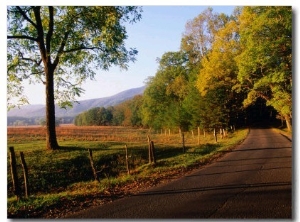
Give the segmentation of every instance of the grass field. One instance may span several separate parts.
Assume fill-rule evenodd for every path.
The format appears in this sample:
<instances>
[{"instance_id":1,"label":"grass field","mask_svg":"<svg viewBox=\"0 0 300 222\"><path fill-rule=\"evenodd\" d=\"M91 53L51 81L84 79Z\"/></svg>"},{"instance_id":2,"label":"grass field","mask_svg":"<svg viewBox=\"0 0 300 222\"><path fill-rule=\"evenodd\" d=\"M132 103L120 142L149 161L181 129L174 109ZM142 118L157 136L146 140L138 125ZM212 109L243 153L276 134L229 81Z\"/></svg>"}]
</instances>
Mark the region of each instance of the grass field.
<instances>
[{"instance_id":1,"label":"grass field","mask_svg":"<svg viewBox=\"0 0 300 222\"><path fill-rule=\"evenodd\" d=\"M224 151L232 148L246 137L248 129L240 130L233 133L228 133L227 137L215 143L212 133L206 133L205 138L202 131L200 138L200 145L198 145L197 131L185 133L185 153L182 148L182 139L178 132L161 131L156 132L145 129L122 127L78 127L70 125L57 127L57 137L61 150L50 151L45 149L45 129L41 127L11 127L7 128L8 147L13 146L16 154L18 171L18 176L23 191L24 187L23 176L19 153L23 151L29 171L29 183L30 195L28 199L17 200L13 193L8 152L7 159L8 218L31 218L54 218L61 217L65 214L88 206L101 204L131 193L179 176L186 171L204 164L221 155ZM154 142L157 161L155 165L148 163L148 147L147 134ZM88 149L92 149L95 167L98 172L99 182L94 179L88 155ZM130 176L127 172L125 158L125 143L128 147Z\"/></svg>"}]
</instances>

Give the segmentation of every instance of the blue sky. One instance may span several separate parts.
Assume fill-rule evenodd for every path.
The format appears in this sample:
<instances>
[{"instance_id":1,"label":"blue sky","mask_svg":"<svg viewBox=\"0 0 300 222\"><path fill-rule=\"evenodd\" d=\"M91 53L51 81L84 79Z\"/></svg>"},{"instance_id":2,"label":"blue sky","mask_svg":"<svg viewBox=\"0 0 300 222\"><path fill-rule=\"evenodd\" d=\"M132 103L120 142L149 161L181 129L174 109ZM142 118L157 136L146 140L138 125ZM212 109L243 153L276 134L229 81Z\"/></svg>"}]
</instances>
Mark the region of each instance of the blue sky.
<instances>
[{"instance_id":1,"label":"blue sky","mask_svg":"<svg viewBox=\"0 0 300 222\"><path fill-rule=\"evenodd\" d=\"M128 34L127 47L134 47L139 51L136 63L130 63L127 71L121 70L117 67L113 67L108 71L97 70L96 80L87 80L83 87L85 92L78 100L82 100L110 96L127 89L143 86L148 76L154 76L158 67L156 58L161 57L165 52L172 51L178 51L180 47L180 43L187 21L191 20L209 7L207 6L143 6L142 19L136 23L126 25ZM36 84L26 86L25 94L28 96L30 104L44 104L45 98L44 85ZM221 12L231 15L235 6L213 6L214 12Z\"/></svg>"}]
</instances>

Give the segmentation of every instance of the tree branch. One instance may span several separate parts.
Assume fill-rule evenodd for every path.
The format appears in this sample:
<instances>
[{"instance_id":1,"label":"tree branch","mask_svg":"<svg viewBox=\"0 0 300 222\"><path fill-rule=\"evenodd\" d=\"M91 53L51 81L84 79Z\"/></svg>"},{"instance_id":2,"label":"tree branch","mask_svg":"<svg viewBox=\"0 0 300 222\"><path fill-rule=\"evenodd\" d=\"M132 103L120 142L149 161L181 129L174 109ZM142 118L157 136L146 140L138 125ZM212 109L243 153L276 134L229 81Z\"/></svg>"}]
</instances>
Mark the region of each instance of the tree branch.
<instances>
[{"instance_id":1,"label":"tree branch","mask_svg":"<svg viewBox=\"0 0 300 222\"><path fill-rule=\"evenodd\" d=\"M45 85L46 81L42 79L42 75L40 74L44 74L44 71L39 71L41 72L33 72L27 75L26 74L26 78L30 78L30 76L35 76L38 80L39 81Z\"/></svg>"},{"instance_id":2,"label":"tree branch","mask_svg":"<svg viewBox=\"0 0 300 222\"><path fill-rule=\"evenodd\" d=\"M270 97L261 92L256 93L258 94L258 97L260 97L266 100L266 101L270 100Z\"/></svg>"},{"instance_id":3,"label":"tree branch","mask_svg":"<svg viewBox=\"0 0 300 222\"><path fill-rule=\"evenodd\" d=\"M36 75L43 74L45 72L43 71L39 71L41 72L36 72L29 74L32 75ZM43 82L44 82L44 81L43 80Z\"/></svg>"},{"instance_id":4,"label":"tree branch","mask_svg":"<svg viewBox=\"0 0 300 222\"><path fill-rule=\"evenodd\" d=\"M50 45L52 34L53 36L53 24L54 26L53 19L53 6L49 6L48 9L49 7L49 28L48 32L46 36L46 46L47 54L50 58L50 56L51 48L50 50L51 45Z\"/></svg>"},{"instance_id":5,"label":"tree branch","mask_svg":"<svg viewBox=\"0 0 300 222\"><path fill-rule=\"evenodd\" d=\"M45 64L46 62L47 64L47 56L44 42L44 38L43 27L40 14L40 6L36 6L38 7L34 7L34 14L36 19L37 25L37 29L38 35L37 40L41 54L42 58Z\"/></svg>"},{"instance_id":6,"label":"tree branch","mask_svg":"<svg viewBox=\"0 0 300 222\"><path fill-rule=\"evenodd\" d=\"M26 39L34 41L36 41L37 43L38 39L37 38L29 37L31 36L21 35L17 35L9 36L8 34L7 39Z\"/></svg>"},{"instance_id":7,"label":"tree branch","mask_svg":"<svg viewBox=\"0 0 300 222\"><path fill-rule=\"evenodd\" d=\"M38 66L39 66L42 60L39 61L28 58L26 58L22 57L21 59L26 61L30 61L34 63Z\"/></svg>"},{"instance_id":8,"label":"tree branch","mask_svg":"<svg viewBox=\"0 0 300 222\"><path fill-rule=\"evenodd\" d=\"M17 6L18 11L19 11L24 18L26 20L31 24L37 29L37 25L31 20L21 8L22 7Z\"/></svg>"},{"instance_id":9,"label":"tree branch","mask_svg":"<svg viewBox=\"0 0 300 222\"><path fill-rule=\"evenodd\" d=\"M42 60L37 61L39 60L35 60L31 58L24 57L22 52L18 50L18 54L22 60L34 62L32 63L35 63L36 66L40 66L40 65L42 61Z\"/></svg>"},{"instance_id":10,"label":"tree branch","mask_svg":"<svg viewBox=\"0 0 300 222\"><path fill-rule=\"evenodd\" d=\"M69 36L69 31L67 31L66 33L65 31L64 37L61 44L56 57L53 64L54 64L55 68L59 62L60 55L64 52L63 50L66 44L67 40Z\"/></svg>"},{"instance_id":11,"label":"tree branch","mask_svg":"<svg viewBox=\"0 0 300 222\"><path fill-rule=\"evenodd\" d=\"M63 53L67 53L76 51L85 50L90 50L99 49L103 51L104 50L99 47L93 47L81 46L79 47L63 51Z\"/></svg>"}]
</instances>

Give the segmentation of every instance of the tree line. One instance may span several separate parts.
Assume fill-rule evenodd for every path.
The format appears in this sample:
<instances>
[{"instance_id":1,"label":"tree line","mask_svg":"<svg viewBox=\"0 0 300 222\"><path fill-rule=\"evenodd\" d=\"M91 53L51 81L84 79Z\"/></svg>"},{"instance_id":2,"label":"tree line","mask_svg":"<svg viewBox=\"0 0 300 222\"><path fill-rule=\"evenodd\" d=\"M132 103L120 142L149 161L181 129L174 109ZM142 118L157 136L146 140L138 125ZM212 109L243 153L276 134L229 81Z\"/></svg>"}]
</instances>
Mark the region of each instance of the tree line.
<instances>
[{"instance_id":1,"label":"tree line","mask_svg":"<svg viewBox=\"0 0 300 222\"><path fill-rule=\"evenodd\" d=\"M23 126L38 125L45 126L46 124L46 119L43 117L28 117L12 116L8 116L7 119L7 126ZM58 126L61 124L72 124L74 121L74 117L70 116L67 116L63 117L57 117L55 120L56 126Z\"/></svg>"},{"instance_id":2,"label":"tree line","mask_svg":"<svg viewBox=\"0 0 300 222\"><path fill-rule=\"evenodd\" d=\"M187 23L183 34L179 51L165 53L157 61L159 65L155 76L149 77L146 82L146 88L143 96L139 96L114 107L93 109L81 114L75 118L76 126L79 122L87 124L97 114L99 118L89 125L99 124L141 126L158 129L175 128L186 131L199 126L204 129L229 128L238 125L248 125L252 122L264 122L268 119L285 121L287 128L291 131L292 107L292 7L264 7L236 7L232 15L228 16L222 13L215 13L211 7Z\"/></svg>"},{"instance_id":3,"label":"tree line","mask_svg":"<svg viewBox=\"0 0 300 222\"><path fill-rule=\"evenodd\" d=\"M136 126L141 127L142 125L141 111L140 108L142 104L143 100L142 95L137 95L131 99L123 102L115 106L111 106L106 108L104 107L96 107L88 110L77 115L74 119L74 124L78 126Z\"/></svg>"}]
</instances>

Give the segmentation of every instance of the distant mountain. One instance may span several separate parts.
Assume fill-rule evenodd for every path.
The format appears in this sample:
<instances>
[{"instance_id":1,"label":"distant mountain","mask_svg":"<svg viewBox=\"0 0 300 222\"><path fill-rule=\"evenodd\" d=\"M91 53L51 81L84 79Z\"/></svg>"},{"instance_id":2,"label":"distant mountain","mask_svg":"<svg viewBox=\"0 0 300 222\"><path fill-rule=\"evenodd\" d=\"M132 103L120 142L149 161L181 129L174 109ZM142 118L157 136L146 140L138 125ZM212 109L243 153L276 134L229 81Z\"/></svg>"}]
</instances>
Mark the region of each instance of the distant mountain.
<instances>
[{"instance_id":1,"label":"distant mountain","mask_svg":"<svg viewBox=\"0 0 300 222\"><path fill-rule=\"evenodd\" d=\"M134 88L127 90L121 92L112 96L95 99L85 100L79 101L79 103L73 103L73 108L62 109L57 106L55 111L56 117L72 117L77 115L82 112L90 109L94 107L104 107L113 106L132 98L137 95L142 95L145 89L145 86L141 86L143 87ZM8 117L24 117L28 118L35 117L45 117L45 105L24 105L19 108L15 108L9 111L7 114Z\"/></svg>"}]
</instances>

